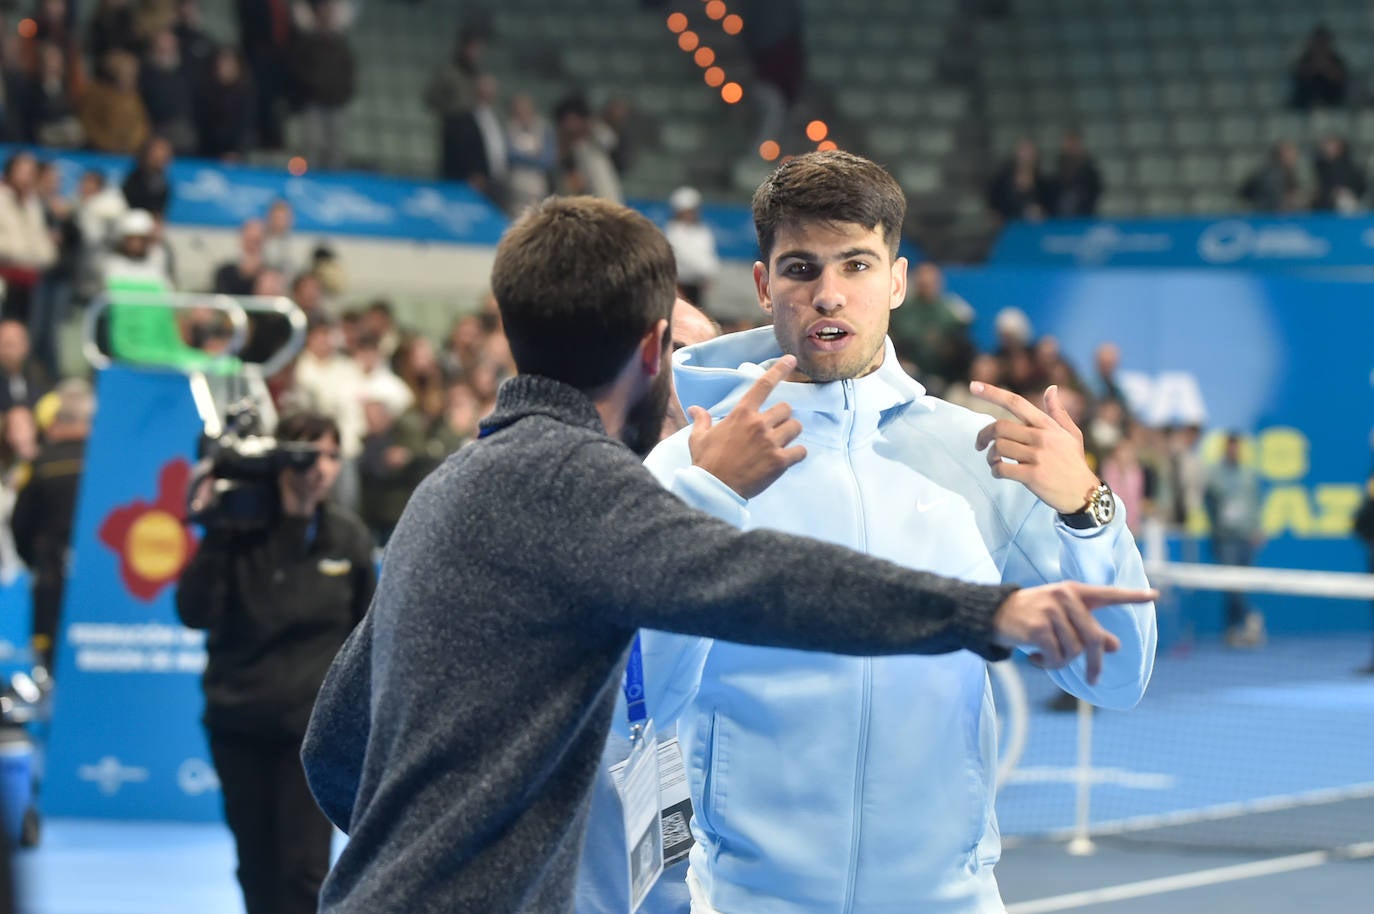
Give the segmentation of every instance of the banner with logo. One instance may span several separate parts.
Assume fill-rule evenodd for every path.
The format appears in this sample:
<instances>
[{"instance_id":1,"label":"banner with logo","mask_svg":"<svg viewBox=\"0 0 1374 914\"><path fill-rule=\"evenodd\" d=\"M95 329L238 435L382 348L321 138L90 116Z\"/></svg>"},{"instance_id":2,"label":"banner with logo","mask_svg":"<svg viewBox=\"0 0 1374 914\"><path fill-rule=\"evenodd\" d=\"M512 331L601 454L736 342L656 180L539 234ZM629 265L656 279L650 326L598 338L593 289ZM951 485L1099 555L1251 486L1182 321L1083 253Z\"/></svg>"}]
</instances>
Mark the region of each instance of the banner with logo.
<instances>
[{"instance_id":1,"label":"banner with logo","mask_svg":"<svg viewBox=\"0 0 1374 914\"><path fill-rule=\"evenodd\" d=\"M172 224L235 228L248 218L262 217L273 200L286 199L295 210L296 231L307 234L346 235L494 246L508 223L502 211L463 183L414 180L368 173L320 173L296 177L279 170L192 159L178 159L170 166L171 202L167 217ZM73 193L82 173L90 168L102 172L113 186L118 188L133 165L130 157L34 148L37 156L58 164L64 193ZM8 156L22 147L2 146L0 154Z\"/></svg>"},{"instance_id":2,"label":"banner with logo","mask_svg":"<svg viewBox=\"0 0 1374 914\"><path fill-rule=\"evenodd\" d=\"M971 302L979 317L974 329L981 349L996 349L993 321L1001 308L1015 306L1029 314L1035 336L1052 335L1085 382L1092 383L1094 350L1101 342L1114 341L1121 350L1120 380L1135 414L1154 425L1199 423L1208 431L1203 457L1217 458L1224 430L1237 430L1247 437L1246 453L1262 479L1262 526L1268 542L1257 560L1263 566L1365 572L1365 549L1351 536L1351 520L1372 467L1370 430L1374 429L1374 284L1326 281L1290 275L1211 270L1041 270L992 267L949 271L948 286ZM1300 628L1332 626L1368 630L1367 602L1292 600L1271 621Z\"/></svg>"},{"instance_id":3,"label":"banner with logo","mask_svg":"<svg viewBox=\"0 0 1374 914\"><path fill-rule=\"evenodd\" d=\"M1296 218L1260 217L1112 220L1056 220L1040 223L1012 223L1003 230L989 258L993 264L1013 266L1228 267L1251 269L1281 269L1368 266L1374 258L1374 217L1315 216Z\"/></svg>"},{"instance_id":4,"label":"banner with logo","mask_svg":"<svg viewBox=\"0 0 1374 914\"><path fill-rule=\"evenodd\" d=\"M221 815L218 785L199 721L203 704L199 682L206 660L204 633L183 628L176 617L173 594L178 576L197 546L196 533L182 524L188 482L201 425L185 375L111 367L97 377L97 415L87 448L73 537L74 555L65 599L57 659L54 719L40 806L45 814L80 817L215 820Z\"/></svg>"}]
</instances>

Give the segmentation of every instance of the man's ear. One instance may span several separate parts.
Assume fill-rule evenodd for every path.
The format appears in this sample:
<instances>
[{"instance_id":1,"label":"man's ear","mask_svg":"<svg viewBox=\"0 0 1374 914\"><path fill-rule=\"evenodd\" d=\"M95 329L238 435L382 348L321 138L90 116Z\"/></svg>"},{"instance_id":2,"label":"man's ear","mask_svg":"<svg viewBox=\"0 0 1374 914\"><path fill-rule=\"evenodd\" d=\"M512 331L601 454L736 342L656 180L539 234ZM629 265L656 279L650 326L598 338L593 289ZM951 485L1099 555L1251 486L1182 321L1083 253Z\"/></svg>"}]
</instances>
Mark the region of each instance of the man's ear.
<instances>
[{"instance_id":1,"label":"man's ear","mask_svg":"<svg viewBox=\"0 0 1374 914\"><path fill-rule=\"evenodd\" d=\"M768 267L762 262L755 262L753 269L753 276L759 306L765 312L771 315L773 311L769 285Z\"/></svg>"},{"instance_id":2,"label":"man's ear","mask_svg":"<svg viewBox=\"0 0 1374 914\"><path fill-rule=\"evenodd\" d=\"M907 296L908 276L908 260L904 257L900 257L895 260L892 269L892 286L889 310L894 310L903 304Z\"/></svg>"},{"instance_id":3,"label":"man's ear","mask_svg":"<svg viewBox=\"0 0 1374 914\"><path fill-rule=\"evenodd\" d=\"M639 357L642 371L645 377L655 378L664 367L663 363L670 339L668 335L669 331L669 322L665 319L660 319L645 334L641 341Z\"/></svg>"}]
</instances>

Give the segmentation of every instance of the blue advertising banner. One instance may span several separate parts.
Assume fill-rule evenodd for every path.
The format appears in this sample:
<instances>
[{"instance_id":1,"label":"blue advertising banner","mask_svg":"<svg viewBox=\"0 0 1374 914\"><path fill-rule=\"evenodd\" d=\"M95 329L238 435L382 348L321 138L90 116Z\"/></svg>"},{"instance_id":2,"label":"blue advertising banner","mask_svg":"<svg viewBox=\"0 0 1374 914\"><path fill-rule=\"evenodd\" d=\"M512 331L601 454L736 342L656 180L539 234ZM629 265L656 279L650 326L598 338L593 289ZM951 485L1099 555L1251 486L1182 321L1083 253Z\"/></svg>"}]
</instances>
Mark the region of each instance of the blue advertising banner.
<instances>
[{"instance_id":1,"label":"blue advertising banner","mask_svg":"<svg viewBox=\"0 0 1374 914\"><path fill-rule=\"evenodd\" d=\"M74 556L66 594L55 676L54 717L41 803L46 814L99 818L217 820L221 814L218 784L199 721L203 703L198 679L206 661L204 633L181 627L174 610L175 582L197 545L197 536L182 523L194 449L201 427L185 375L114 367L100 373L97 385L98 410L87 450L74 531Z\"/></svg>"},{"instance_id":2,"label":"blue advertising banner","mask_svg":"<svg viewBox=\"0 0 1374 914\"><path fill-rule=\"evenodd\" d=\"M295 177L281 171L200 160L175 160L170 169L172 188L168 220L174 224L234 228L250 217L261 217L274 199L281 198L293 204L298 232L415 240L489 246L497 243L508 222L502 212L464 183L427 182L367 173L327 173ZM82 171L98 169L117 187L131 168L130 157L40 149L35 151L42 159L56 162L61 172L64 192L74 189ZM7 156L19 147L0 147L0 154Z\"/></svg>"},{"instance_id":3,"label":"blue advertising banner","mask_svg":"<svg viewBox=\"0 0 1374 914\"><path fill-rule=\"evenodd\" d=\"M995 265L1055 267L1226 267L1252 269L1281 269L1366 266L1374 260L1374 218L1329 216L1293 218L1244 217L1123 220L1119 221L1057 220L1041 223L1012 223L1002 231L989 260Z\"/></svg>"},{"instance_id":4,"label":"blue advertising banner","mask_svg":"<svg viewBox=\"0 0 1374 914\"><path fill-rule=\"evenodd\" d=\"M281 171L204 160L179 159L170 168L172 191L168 219L172 224L236 228L246 219L263 216L271 202L280 198L292 203L298 232L494 246L509 223L504 213L464 183L414 180L371 173L335 172L295 177ZM757 240L749 206L707 203L702 206L702 220L712 229L721 259L753 263L758 257ZM102 172L110 183L118 187L133 165L130 157L47 149L32 149L41 159L57 163L64 193L73 194L82 172L92 169ZM628 204L662 227L672 213L663 201L631 200ZM923 255L905 238L899 252L915 263ZM0 157L26 147L0 145Z\"/></svg>"},{"instance_id":5,"label":"blue advertising banner","mask_svg":"<svg viewBox=\"0 0 1374 914\"><path fill-rule=\"evenodd\" d=\"M1087 381L1091 379L1094 351L1101 342L1116 342L1121 353L1119 380L1135 413L1153 425L1200 423L1209 433L1203 444L1204 459L1219 456L1223 430L1236 430L1247 436L1247 454L1263 480L1262 527L1268 541L1257 562L1264 566L1365 572L1365 550L1351 535L1351 518L1371 469L1371 430L1374 426L1374 320L1370 284L1322 281L1292 275L1206 270L1038 270L994 267L948 271L949 288L968 299L979 315L975 330L981 349L996 349L992 322L1001 307L1018 306L1030 317L1035 335L1057 336L1061 350ZM1312 600L1285 602L1291 625L1369 627L1368 606L1362 603Z\"/></svg>"}]
</instances>

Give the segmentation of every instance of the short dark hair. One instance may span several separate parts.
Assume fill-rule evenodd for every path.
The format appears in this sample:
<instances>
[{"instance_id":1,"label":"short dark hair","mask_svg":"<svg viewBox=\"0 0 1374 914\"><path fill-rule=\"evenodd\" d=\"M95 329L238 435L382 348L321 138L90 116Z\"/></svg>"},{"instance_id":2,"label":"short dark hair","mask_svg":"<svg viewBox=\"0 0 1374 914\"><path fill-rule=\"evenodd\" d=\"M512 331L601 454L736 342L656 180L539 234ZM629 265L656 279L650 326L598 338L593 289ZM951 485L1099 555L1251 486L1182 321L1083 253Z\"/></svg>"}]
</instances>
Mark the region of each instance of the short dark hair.
<instances>
[{"instance_id":1,"label":"short dark hair","mask_svg":"<svg viewBox=\"0 0 1374 914\"><path fill-rule=\"evenodd\" d=\"M781 165L757 188L752 200L752 211L762 259L767 260L771 255L777 233L781 228L811 222L861 225L870 230L880 227L891 254L895 256L906 211L906 201L901 187L884 168L857 155L838 150L805 153Z\"/></svg>"},{"instance_id":2,"label":"short dark hair","mask_svg":"<svg viewBox=\"0 0 1374 914\"><path fill-rule=\"evenodd\" d=\"M497 249L490 280L516 364L520 373L544 375L588 392L613 381L639 342L657 321L670 319L677 273L672 249L659 229L643 215L618 204L586 197L551 198L531 208L506 232Z\"/></svg>"},{"instance_id":3,"label":"short dark hair","mask_svg":"<svg viewBox=\"0 0 1374 914\"><path fill-rule=\"evenodd\" d=\"M302 410L288 414L279 421L275 431L276 440L287 442L312 442L327 434L332 435L337 443L342 441L339 429L334 419L319 412Z\"/></svg>"}]
</instances>

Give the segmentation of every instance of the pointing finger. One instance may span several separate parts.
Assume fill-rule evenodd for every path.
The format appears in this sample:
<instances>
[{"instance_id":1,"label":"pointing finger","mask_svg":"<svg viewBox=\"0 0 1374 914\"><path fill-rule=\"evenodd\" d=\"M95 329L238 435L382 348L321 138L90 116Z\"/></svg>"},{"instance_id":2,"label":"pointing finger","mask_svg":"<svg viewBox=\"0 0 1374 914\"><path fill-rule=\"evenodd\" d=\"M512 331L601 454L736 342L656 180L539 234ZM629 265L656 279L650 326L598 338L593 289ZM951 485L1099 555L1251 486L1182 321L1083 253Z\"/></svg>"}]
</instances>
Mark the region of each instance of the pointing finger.
<instances>
[{"instance_id":1,"label":"pointing finger","mask_svg":"<svg viewBox=\"0 0 1374 914\"><path fill-rule=\"evenodd\" d=\"M1023 397L1011 391L987 383L975 381L970 384L970 392L978 398L1001 406L1029 425L1045 425L1051 421L1046 414Z\"/></svg>"},{"instance_id":2,"label":"pointing finger","mask_svg":"<svg viewBox=\"0 0 1374 914\"><path fill-rule=\"evenodd\" d=\"M1075 584L1073 586L1079 598L1087 609L1095 609L1107 606L1153 602L1159 595L1158 591L1153 589L1127 589L1106 586Z\"/></svg>"},{"instance_id":3,"label":"pointing finger","mask_svg":"<svg viewBox=\"0 0 1374 914\"><path fill-rule=\"evenodd\" d=\"M789 354L781 357L759 378L755 382L739 401L734 410L758 411L776 387L781 382L792 372L796 364L795 357Z\"/></svg>"}]
</instances>

